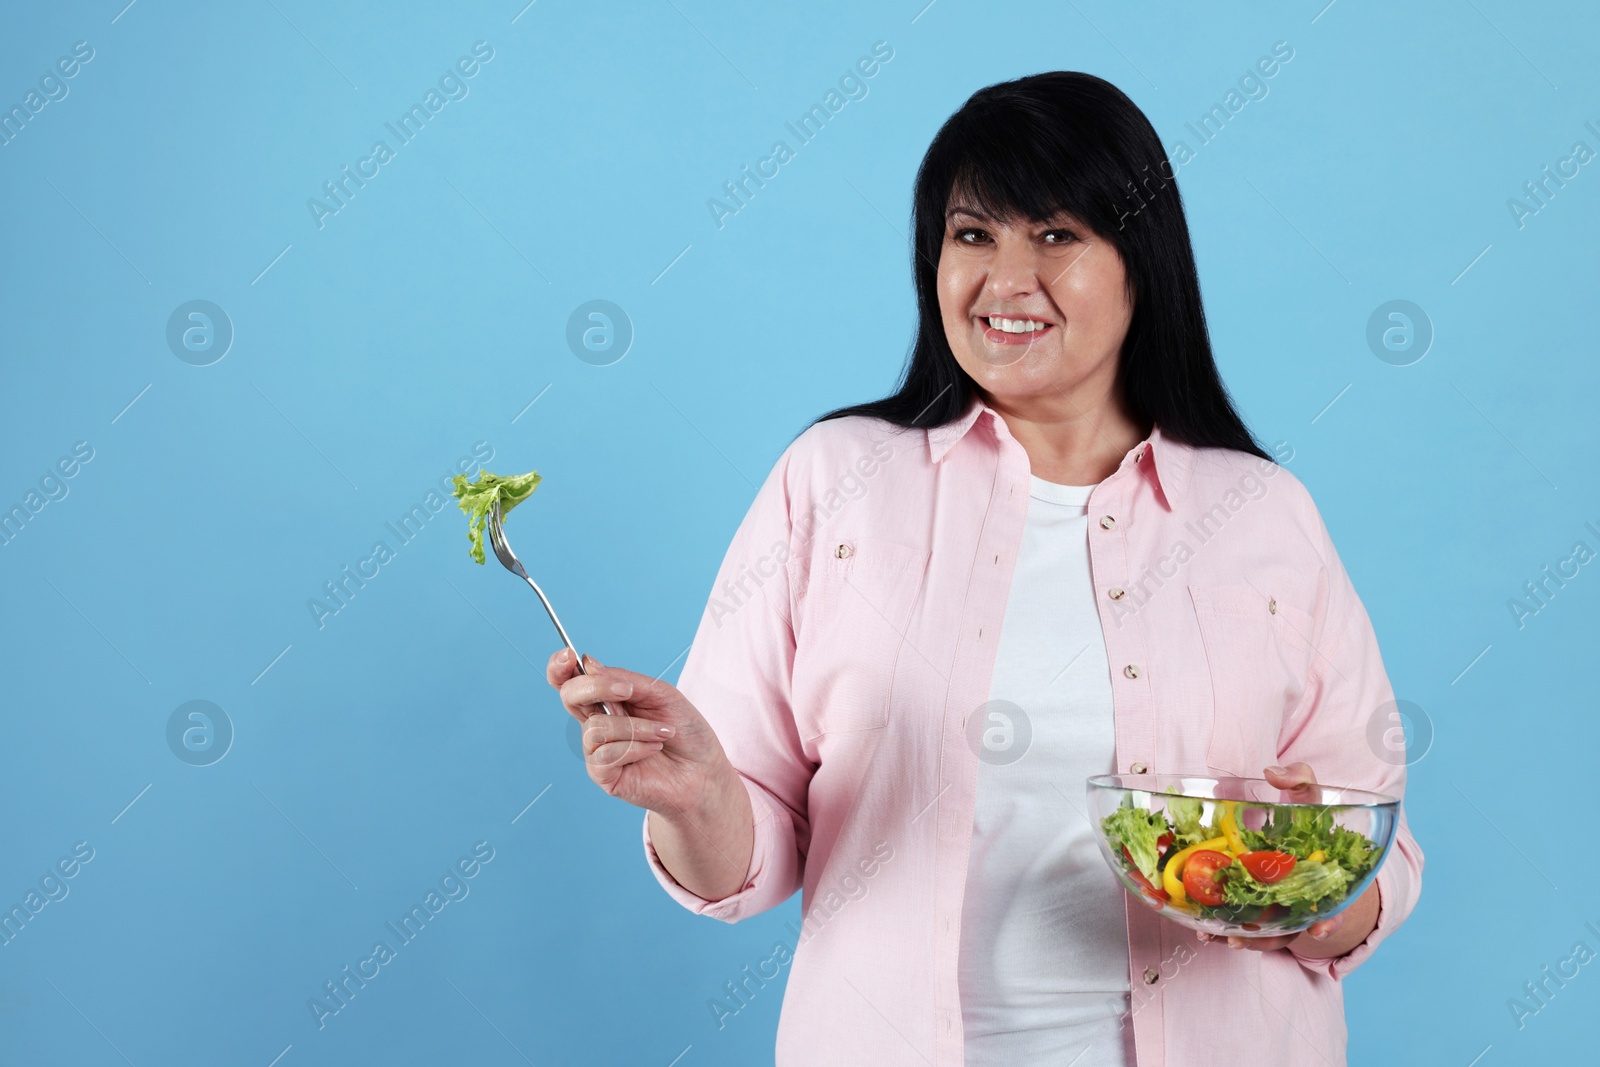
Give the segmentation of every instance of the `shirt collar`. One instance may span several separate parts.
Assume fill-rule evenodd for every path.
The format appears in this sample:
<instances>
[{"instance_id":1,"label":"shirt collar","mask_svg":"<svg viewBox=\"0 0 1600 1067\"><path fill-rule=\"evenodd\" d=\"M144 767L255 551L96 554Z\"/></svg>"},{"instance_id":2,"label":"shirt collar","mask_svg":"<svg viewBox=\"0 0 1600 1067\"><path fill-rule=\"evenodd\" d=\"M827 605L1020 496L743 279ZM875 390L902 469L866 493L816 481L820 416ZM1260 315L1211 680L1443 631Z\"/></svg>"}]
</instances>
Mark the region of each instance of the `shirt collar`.
<instances>
[{"instance_id":1,"label":"shirt collar","mask_svg":"<svg viewBox=\"0 0 1600 1067\"><path fill-rule=\"evenodd\" d=\"M1158 425L1153 425L1151 432L1125 455L1119 470L1131 464L1139 464L1159 488L1170 510L1181 501L1193 467L1193 449L1180 442L1162 435ZM1010 436L1009 431L999 413L975 395L965 413L955 421L926 430L931 461L940 463L953 447L981 420L988 422L991 434Z\"/></svg>"}]
</instances>

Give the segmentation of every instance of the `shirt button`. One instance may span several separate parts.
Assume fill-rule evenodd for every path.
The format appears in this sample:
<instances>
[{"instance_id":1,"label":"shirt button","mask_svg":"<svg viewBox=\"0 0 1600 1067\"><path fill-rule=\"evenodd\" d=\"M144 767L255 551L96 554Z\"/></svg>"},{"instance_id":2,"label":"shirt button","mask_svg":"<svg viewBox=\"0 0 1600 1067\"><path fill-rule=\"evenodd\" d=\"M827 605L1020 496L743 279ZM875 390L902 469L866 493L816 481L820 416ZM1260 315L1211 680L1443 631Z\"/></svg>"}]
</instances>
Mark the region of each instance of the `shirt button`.
<instances>
[{"instance_id":1,"label":"shirt button","mask_svg":"<svg viewBox=\"0 0 1600 1067\"><path fill-rule=\"evenodd\" d=\"M1133 762L1130 767L1130 773L1140 775L1145 774L1148 768L1144 762Z\"/></svg>"},{"instance_id":2,"label":"shirt button","mask_svg":"<svg viewBox=\"0 0 1600 1067\"><path fill-rule=\"evenodd\" d=\"M1119 600L1123 598L1126 592L1120 587L1113 587L1107 593L1108 597L1113 600Z\"/></svg>"},{"instance_id":3,"label":"shirt button","mask_svg":"<svg viewBox=\"0 0 1600 1067\"><path fill-rule=\"evenodd\" d=\"M1269 613L1276 613L1277 610L1277 606L1275 598L1269 598L1268 607Z\"/></svg>"},{"instance_id":4,"label":"shirt button","mask_svg":"<svg viewBox=\"0 0 1600 1067\"><path fill-rule=\"evenodd\" d=\"M835 551L836 558L845 559L850 557L853 550L849 544L839 544Z\"/></svg>"},{"instance_id":5,"label":"shirt button","mask_svg":"<svg viewBox=\"0 0 1600 1067\"><path fill-rule=\"evenodd\" d=\"M1114 528L1116 524L1116 519L1110 515L1105 515L1100 520L1100 525L1105 529L1109 530Z\"/></svg>"},{"instance_id":6,"label":"shirt button","mask_svg":"<svg viewBox=\"0 0 1600 1067\"><path fill-rule=\"evenodd\" d=\"M1125 676L1131 679L1135 679L1139 677L1141 672L1137 664L1129 664L1124 667L1123 672Z\"/></svg>"},{"instance_id":7,"label":"shirt button","mask_svg":"<svg viewBox=\"0 0 1600 1067\"><path fill-rule=\"evenodd\" d=\"M1158 972L1150 968L1146 968L1143 973L1143 979L1146 984L1153 984L1158 980L1159 976Z\"/></svg>"}]
</instances>

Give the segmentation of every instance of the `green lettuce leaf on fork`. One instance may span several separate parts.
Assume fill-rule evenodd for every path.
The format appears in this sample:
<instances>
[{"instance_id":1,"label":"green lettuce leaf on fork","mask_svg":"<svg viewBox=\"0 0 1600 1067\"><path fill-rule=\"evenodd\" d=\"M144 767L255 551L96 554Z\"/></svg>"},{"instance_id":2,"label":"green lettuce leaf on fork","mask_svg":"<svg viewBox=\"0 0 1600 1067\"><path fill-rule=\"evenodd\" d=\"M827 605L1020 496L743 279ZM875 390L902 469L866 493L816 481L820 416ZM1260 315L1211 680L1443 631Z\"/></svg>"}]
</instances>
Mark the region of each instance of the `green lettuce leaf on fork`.
<instances>
[{"instance_id":1,"label":"green lettuce leaf on fork","mask_svg":"<svg viewBox=\"0 0 1600 1067\"><path fill-rule=\"evenodd\" d=\"M458 506L469 518L470 555L480 565L485 563L484 534L490 508L497 500L500 505L500 514L503 521L512 509L530 496L542 479L536 471L505 478L482 469L476 481L470 484L464 475L458 473L452 480L453 494L459 501Z\"/></svg>"}]
</instances>

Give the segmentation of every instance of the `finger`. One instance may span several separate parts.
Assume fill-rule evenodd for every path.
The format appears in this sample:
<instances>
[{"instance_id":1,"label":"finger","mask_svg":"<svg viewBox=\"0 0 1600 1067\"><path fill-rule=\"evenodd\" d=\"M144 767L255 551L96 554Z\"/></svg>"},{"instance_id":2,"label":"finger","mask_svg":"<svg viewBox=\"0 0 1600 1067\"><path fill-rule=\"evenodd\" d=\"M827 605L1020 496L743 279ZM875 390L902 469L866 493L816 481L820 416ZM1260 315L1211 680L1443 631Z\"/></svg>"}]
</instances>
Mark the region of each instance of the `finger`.
<instances>
[{"instance_id":1,"label":"finger","mask_svg":"<svg viewBox=\"0 0 1600 1067\"><path fill-rule=\"evenodd\" d=\"M1303 762L1297 762L1284 766L1269 766L1264 769L1266 776L1281 788L1295 786L1316 784L1316 777L1311 767Z\"/></svg>"},{"instance_id":2,"label":"finger","mask_svg":"<svg viewBox=\"0 0 1600 1067\"><path fill-rule=\"evenodd\" d=\"M1248 949L1256 951L1269 951L1285 947L1293 940L1293 936L1246 937L1230 935L1227 940L1230 948L1241 949Z\"/></svg>"},{"instance_id":3,"label":"finger","mask_svg":"<svg viewBox=\"0 0 1600 1067\"><path fill-rule=\"evenodd\" d=\"M663 742L642 742L630 740L608 742L597 747L587 755L586 760L591 770L600 770L613 771L620 767L646 758L662 750Z\"/></svg>"},{"instance_id":4,"label":"finger","mask_svg":"<svg viewBox=\"0 0 1600 1067\"><path fill-rule=\"evenodd\" d=\"M554 687L558 688L568 679L577 673L576 665L569 650L563 647L552 654L547 662L547 681Z\"/></svg>"},{"instance_id":5,"label":"finger","mask_svg":"<svg viewBox=\"0 0 1600 1067\"><path fill-rule=\"evenodd\" d=\"M1265 777L1270 784L1291 794L1294 799L1301 802L1314 802L1320 799L1320 790L1313 769L1305 762L1294 762L1285 767L1273 766L1264 768Z\"/></svg>"},{"instance_id":6,"label":"finger","mask_svg":"<svg viewBox=\"0 0 1600 1067\"><path fill-rule=\"evenodd\" d=\"M571 651L566 651L567 662L570 666L566 681L574 684L574 688L567 689L564 682L564 700L569 693L571 698L578 706L591 708L595 711L603 711L599 704L609 702L614 706L619 701L632 695L632 688L616 688L613 683L624 685L631 684L620 675L629 675L633 673L605 667L588 654L581 655L582 667L572 657ZM558 652L552 659L561 657L562 653Z\"/></svg>"},{"instance_id":7,"label":"finger","mask_svg":"<svg viewBox=\"0 0 1600 1067\"><path fill-rule=\"evenodd\" d=\"M611 703L613 707L632 696L633 692L632 683L614 680L606 676L591 674L570 676L560 687L561 698L568 711L582 722L586 722L594 714L604 714L605 710L601 703Z\"/></svg>"},{"instance_id":8,"label":"finger","mask_svg":"<svg viewBox=\"0 0 1600 1067\"><path fill-rule=\"evenodd\" d=\"M584 659L586 676L609 681L631 684L633 690L626 698L630 704L640 707L659 707L672 696L674 690L671 685L657 678L622 668L603 665L585 653Z\"/></svg>"},{"instance_id":9,"label":"finger","mask_svg":"<svg viewBox=\"0 0 1600 1067\"><path fill-rule=\"evenodd\" d=\"M583 747L586 753L592 751L606 743L629 740L640 741L663 741L673 736L675 731L672 726L647 719L624 715L611 716L602 713L591 717L586 721L582 736Z\"/></svg>"},{"instance_id":10,"label":"finger","mask_svg":"<svg viewBox=\"0 0 1600 1067\"><path fill-rule=\"evenodd\" d=\"M1344 914L1340 913L1332 918L1315 923L1307 930L1312 938L1318 940L1323 940L1331 936L1338 931L1344 920Z\"/></svg>"}]
</instances>

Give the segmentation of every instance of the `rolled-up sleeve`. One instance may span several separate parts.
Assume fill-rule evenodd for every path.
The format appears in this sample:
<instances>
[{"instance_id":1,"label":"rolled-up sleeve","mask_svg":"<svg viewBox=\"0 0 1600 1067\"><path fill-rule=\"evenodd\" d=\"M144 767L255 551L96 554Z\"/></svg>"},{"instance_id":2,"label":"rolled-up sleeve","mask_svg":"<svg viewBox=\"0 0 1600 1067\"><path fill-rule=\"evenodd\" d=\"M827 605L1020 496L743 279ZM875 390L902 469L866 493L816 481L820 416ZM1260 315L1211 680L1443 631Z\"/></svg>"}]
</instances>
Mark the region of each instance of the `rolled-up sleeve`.
<instances>
[{"instance_id":1,"label":"rolled-up sleeve","mask_svg":"<svg viewBox=\"0 0 1600 1067\"><path fill-rule=\"evenodd\" d=\"M1302 497L1307 527L1314 532L1324 564L1323 587L1313 633L1307 636L1314 654L1305 695L1286 721L1279 745L1281 763L1303 761L1312 767L1320 781L1403 796L1406 778L1406 752L1394 746L1395 736L1388 713L1395 709L1393 692L1382 661L1374 629L1309 495ZM1381 902L1377 926L1363 942L1342 956L1318 960L1293 953L1305 968L1338 979L1357 967L1410 915L1420 894L1423 853L1409 830L1402 806L1392 847L1375 879Z\"/></svg>"},{"instance_id":2,"label":"rolled-up sleeve","mask_svg":"<svg viewBox=\"0 0 1600 1067\"><path fill-rule=\"evenodd\" d=\"M669 895L690 910L731 923L779 905L800 887L809 835L806 798L815 765L806 758L795 725L791 685L795 646L792 612L790 560L795 558L791 472L797 451L808 441L804 434L783 453L760 489L726 552L677 685L710 724L749 793L754 817L754 845L746 880L737 892L713 902L682 887L661 863L650 837L648 812L643 827L644 850L650 869Z\"/></svg>"}]
</instances>

